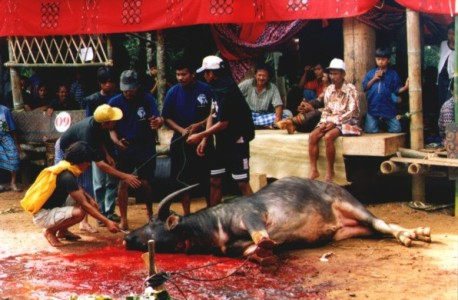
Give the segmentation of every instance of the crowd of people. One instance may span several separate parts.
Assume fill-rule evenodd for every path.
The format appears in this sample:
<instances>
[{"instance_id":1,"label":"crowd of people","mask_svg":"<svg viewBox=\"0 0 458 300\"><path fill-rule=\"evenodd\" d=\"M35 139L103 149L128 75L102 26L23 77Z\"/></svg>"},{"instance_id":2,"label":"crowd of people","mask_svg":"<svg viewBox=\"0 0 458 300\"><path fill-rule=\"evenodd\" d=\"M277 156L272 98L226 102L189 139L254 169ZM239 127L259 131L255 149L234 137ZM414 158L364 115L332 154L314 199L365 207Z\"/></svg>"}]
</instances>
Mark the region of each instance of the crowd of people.
<instances>
[{"instance_id":1,"label":"crowd of people","mask_svg":"<svg viewBox=\"0 0 458 300\"><path fill-rule=\"evenodd\" d=\"M229 175L237 185L242 195L253 194L250 184L249 143L255 136L255 129L286 129L288 134L310 131L309 140L310 179L317 179L320 175L317 168L319 141L323 138L327 160L326 181L332 182L334 178L335 138L344 135L359 135L363 132L375 133L381 130L396 133L403 130L396 114L401 94L409 89L408 79L403 85L395 70L390 67L391 50L385 46L375 50L375 68L368 71L362 82L362 88L367 97L367 114L363 117L360 111L357 88L345 80L346 70L345 61L336 57L328 65L318 62L305 67L296 87L301 92L295 97L287 97L285 102L275 84L270 81L272 75L268 64L256 65L253 77L236 84L224 60L214 55L205 57L199 69L188 60L182 59L175 62L176 85L169 84L161 112L155 98L157 91L157 67L150 63L151 77L148 83L141 82L136 71L126 69L119 78L119 92L116 84L117 79L109 67L100 67L97 72L98 91L87 96L77 74L72 85L59 85L54 100L49 99L47 86L38 81L32 93L27 91L27 78L20 78L25 110L45 111L50 116L55 111L78 109L86 109L86 118L70 127L56 142L56 164L43 170L29 189L20 204L33 215L33 223L45 229L44 236L53 247L63 246L62 239L75 240L81 238L67 229L78 223L81 231L97 232L97 227L107 227L111 232L128 231L127 200L130 192L147 204L147 219L153 216L151 200L154 194L154 180L156 165L156 143L158 131L164 124L174 131L170 144L171 176L175 189L199 182L201 194L207 199L207 206L214 206L222 201L223 180ZM11 173L10 188L19 192L16 176L22 151L19 145L14 122L8 107L0 104L0 167ZM439 89L447 87L442 93L450 96L451 78L449 72L454 50L454 26L449 26L449 41L444 43L438 68ZM444 104L447 116L439 118L443 129L452 114L450 100ZM184 213L189 215L191 194L185 193L181 198ZM91 225L86 218L88 214L96 219L96 226ZM119 215L115 214L116 199L119 207Z\"/></svg>"}]
</instances>

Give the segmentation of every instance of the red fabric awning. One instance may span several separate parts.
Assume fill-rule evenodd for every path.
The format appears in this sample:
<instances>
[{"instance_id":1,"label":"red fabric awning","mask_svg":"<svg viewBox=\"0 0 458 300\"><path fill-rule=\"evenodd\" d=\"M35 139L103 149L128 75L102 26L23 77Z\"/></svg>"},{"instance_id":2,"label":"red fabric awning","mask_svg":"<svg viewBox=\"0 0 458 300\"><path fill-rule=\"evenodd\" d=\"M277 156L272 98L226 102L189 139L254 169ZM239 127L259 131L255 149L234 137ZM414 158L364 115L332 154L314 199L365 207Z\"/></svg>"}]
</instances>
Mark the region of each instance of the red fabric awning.
<instances>
[{"instance_id":1,"label":"red fabric awning","mask_svg":"<svg viewBox=\"0 0 458 300\"><path fill-rule=\"evenodd\" d=\"M454 15L458 15L455 9L456 5L455 0L396 0L396 2L403 6L412 10L429 14L441 14Z\"/></svg>"},{"instance_id":2,"label":"red fabric awning","mask_svg":"<svg viewBox=\"0 0 458 300\"><path fill-rule=\"evenodd\" d=\"M237 23L250 23L293 20L302 19L326 19L350 17L364 13L374 6L380 0L250 0L164 0L160 1L134 0L45 0L26 1L22 0L0 0L0 36L35 36L56 35L137 32L200 24Z\"/></svg>"}]
</instances>

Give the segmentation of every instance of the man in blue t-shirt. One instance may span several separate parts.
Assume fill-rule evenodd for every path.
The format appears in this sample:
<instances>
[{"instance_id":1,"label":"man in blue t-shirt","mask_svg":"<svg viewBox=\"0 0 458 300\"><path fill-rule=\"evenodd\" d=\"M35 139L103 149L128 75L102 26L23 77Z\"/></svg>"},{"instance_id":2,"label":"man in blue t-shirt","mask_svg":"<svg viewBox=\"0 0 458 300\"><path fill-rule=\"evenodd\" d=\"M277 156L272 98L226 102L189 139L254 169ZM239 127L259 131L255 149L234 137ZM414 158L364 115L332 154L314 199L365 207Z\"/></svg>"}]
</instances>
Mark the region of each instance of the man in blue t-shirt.
<instances>
[{"instance_id":1,"label":"man in blue t-shirt","mask_svg":"<svg viewBox=\"0 0 458 300\"><path fill-rule=\"evenodd\" d=\"M154 177L156 162L156 140L157 130L162 126L163 122L156 104L155 98L148 93L141 91L136 71L127 70L121 73L120 86L121 94L112 98L109 102L110 106L120 108L124 116L116 123L115 129L112 133L112 139L120 150L118 163L118 167L121 171L138 175L141 182L141 187L136 197L142 197L146 204L148 219L152 217L152 181ZM118 199L121 220L120 227L124 230L128 229L127 211L128 185L123 182L119 184Z\"/></svg>"},{"instance_id":2,"label":"man in blue t-shirt","mask_svg":"<svg viewBox=\"0 0 458 300\"><path fill-rule=\"evenodd\" d=\"M120 221L120 217L115 214L116 199L118 190L118 178L107 173L100 169L97 165L93 163L91 171L92 173L92 181L94 197L99 205L100 212L105 216L111 220L118 222ZM86 117L90 117L94 115L94 112L100 105L107 104L112 97L117 94L114 76L111 68L103 66L97 70L97 79L100 89L100 90L88 96L83 99L83 104L86 110ZM105 161L109 164L115 167L115 153L113 145L111 141L105 145L107 151L111 159ZM103 222L97 222L98 226L104 226Z\"/></svg>"},{"instance_id":3,"label":"man in blue t-shirt","mask_svg":"<svg viewBox=\"0 0 458 300\"><path fill-rule=\"evenodd\" d=\"M167 92L162 113L166 123L174 132L170 147L171 165L171 177L179 183L187 185L195 183L200 183L201 191L208 197L209 174L207 157L201 157L196 154L196 145L192 145L186 144L184 137L203 130L210 111L213 95L210 86L200 81L196 80L195 70L187 60L180 60L175 63L177 83ZM181 200L183 206L184 214L190 214L190 194L188 193L183 195Z\"/></svg>"},{"instance_id":4,"label":"man in blue t-shirt","mask_svg":"<svg viewBox=\"0 0 458 300\"><path fill-rule=\"evenodd\" d=\"M366 75L362 84L363 89L366 93L367 99L367 111L364 129L365 133L378 133L380 123L386 123L387 131L394 133L401 132L401 125L398 119L396 119L397 111L397 105L400 101L399 95L407 90L409 85L407 80L405 85L401 87L401 82L396 71L389 67L391 52L390 48L378 48L375 53L375 59L377 67L369 71Z\"/></svg>"}]
</instances>

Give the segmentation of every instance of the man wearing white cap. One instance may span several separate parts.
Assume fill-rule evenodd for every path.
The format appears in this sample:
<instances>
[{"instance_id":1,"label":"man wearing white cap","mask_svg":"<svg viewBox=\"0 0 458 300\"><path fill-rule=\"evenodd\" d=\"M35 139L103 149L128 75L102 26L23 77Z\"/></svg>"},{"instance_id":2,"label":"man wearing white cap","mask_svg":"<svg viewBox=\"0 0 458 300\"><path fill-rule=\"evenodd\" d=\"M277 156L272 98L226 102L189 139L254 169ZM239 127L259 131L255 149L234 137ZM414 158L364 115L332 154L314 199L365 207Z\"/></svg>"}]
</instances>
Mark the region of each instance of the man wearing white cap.
<instances>
[{"instance_id":1,"label":"man wearing white cap","mask_svg":"<svg viewBox=\"0 0 458 300\"><path fill-rule=\"evenodd\" d=\"M208 118L205 131L190 135L187 140L188 143L199 143L197 150L200 156L206 155L210 157L211 167L211 173L210 181L211 185L210 194L210 205L212 206L221 202L222 194L222 180L223 176L226 172L230 172L233 180L237 183L240 190L243 195L249 195L253 193L249 182L249 143L254 137L254 126L250 109L238 87L231 77L222 59L216 56L206 56L203 61L202 67L197 70L198 73L203 72L205 80L210 84L216 96L212 103L212 109ZM214 135L216 139L216 149L206 147L208 138ZM207 148L209 153L204 153Z\"/></svg>"},{"instance_id":2,"label":"man wearing white cap","mask_svg":"<svg viewBox=\"0 0 458 300\"><path fill-rule=\"evenodd\" d=\"M328 68L331 80L331 85L324 91L324 108L319 122L316 128L310 134L309 139L310 179L317 179L320 175L317 168L317 162L319 154L318 142L323 137L326 149L327 167L327 173L324 179L328 182L332 182L334 177L335 148L334 143L335 139L342 134L342 125L350 124L356 126L359 121L359 109L357 91L354 85L345 81L345 64L342 59L334 58L330 63Z\"/></svg>"}]
</instances>

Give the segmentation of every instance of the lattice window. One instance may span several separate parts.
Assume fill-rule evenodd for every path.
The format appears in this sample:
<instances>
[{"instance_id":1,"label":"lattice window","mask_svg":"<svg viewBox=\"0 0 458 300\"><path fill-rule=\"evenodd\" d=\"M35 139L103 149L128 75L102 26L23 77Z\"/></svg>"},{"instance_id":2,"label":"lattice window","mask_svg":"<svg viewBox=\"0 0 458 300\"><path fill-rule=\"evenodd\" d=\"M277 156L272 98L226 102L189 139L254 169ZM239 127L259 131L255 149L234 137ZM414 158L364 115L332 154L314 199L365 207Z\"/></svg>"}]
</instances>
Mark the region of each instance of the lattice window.
<instances>
[{"instance_id":1,"label":"lattice window","mask_svg":"<svg viewBox=\"0 0 458 300\"><path fill-rule=\"evenodd\" d=\"M8 42L10 53L10 61L6 62L4 66L33 66L37 67L44 66L48 67L71 66L79 66L84 65L91 66L112 65L109 40L107 36L97 35L78 35L76 36L62 36L40 37L9 37Z\"/></svg>"}]
</instances>

